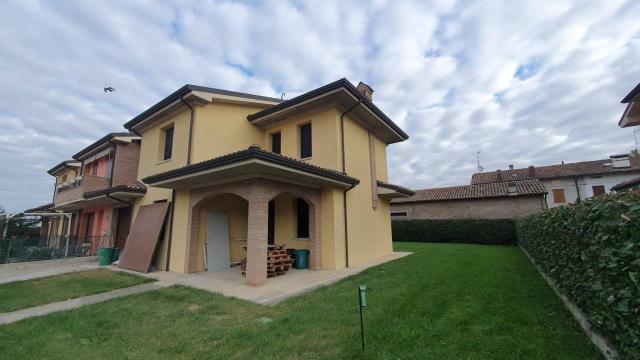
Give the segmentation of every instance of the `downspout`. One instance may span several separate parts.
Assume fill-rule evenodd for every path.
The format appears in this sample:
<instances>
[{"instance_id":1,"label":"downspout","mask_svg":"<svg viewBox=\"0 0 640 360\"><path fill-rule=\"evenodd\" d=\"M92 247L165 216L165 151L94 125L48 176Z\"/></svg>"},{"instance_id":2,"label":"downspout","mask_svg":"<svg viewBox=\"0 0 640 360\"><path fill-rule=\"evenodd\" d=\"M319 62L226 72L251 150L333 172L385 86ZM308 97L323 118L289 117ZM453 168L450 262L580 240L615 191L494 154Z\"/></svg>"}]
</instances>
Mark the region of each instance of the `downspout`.
<instances>
[{"instance_id":1,"label":"downspout","mask_svg":"<svg viewBox=\"0 0 640 360\"><path fill-rule=\"evenodd\" d=\"M349 252L348 229L347 199L347 192L355 187L357 185L353 185L344 190L343 197L343 205L344 227L345 249L345 261L347 269L349 266ZM340 119L341 142L342 162L342 172L346 175L346 163L345 144L344 121L344 117L362 103L363 99L361 97L357 103L350 107L345 112L341 114Z\"/></svg>"},{"instance_id":2,"label":"downspout","mask_svg":"<svg viewBox=\"0 0 640 360\"><path fill-rule=\"evenodd\" d=\"M111 142L113 151L111 152L110 152L109 156L111 159L111 168L109 182L109 187L112 187L113 185L113 179L114 175L115 165L116 160L115 160L117 148L117 145L112 143Z\"/></svg>"},{"instance_id":3,"label":"downspout","mask_svg":"<svg viewBox=\"0 0 640 360\"><path fill-rule=\"evenodd\" d=\"M165 271L169 271L170 261L171 246L172 240L172 235L174 220L175 198L176 197L175 193L175 189L172 189L172 193L171 210L169 222L169 231L167 245L167 257L166 262Z\"/></svg>"},{"instance_id":4,"label":"downspout","mask_svg":"<svg viewBox=\"0 0 640 360\"><path fill-rule=\"evenodd\" d=\"M188 139L187 160L187 165L191 165L191 156L192 158L191 151L192 143L193 129L194 119L195 113L194 108L190 105L184 99L184 97L180 97L180 99L183 104L190 109L190 113L189 132Z\"/></svg>"},{"instance_id":5,"label":"downspout","mask_svg":"<svg viewBox=\"0 0 640 360\"><path fill-rule=\"evenodd\" d=\"M581 201L580 192L578 183L577 178L577 176L574 176L574 181L576 189L577 195L577 203L580 203Z\"/></svg>"}]
</instances>

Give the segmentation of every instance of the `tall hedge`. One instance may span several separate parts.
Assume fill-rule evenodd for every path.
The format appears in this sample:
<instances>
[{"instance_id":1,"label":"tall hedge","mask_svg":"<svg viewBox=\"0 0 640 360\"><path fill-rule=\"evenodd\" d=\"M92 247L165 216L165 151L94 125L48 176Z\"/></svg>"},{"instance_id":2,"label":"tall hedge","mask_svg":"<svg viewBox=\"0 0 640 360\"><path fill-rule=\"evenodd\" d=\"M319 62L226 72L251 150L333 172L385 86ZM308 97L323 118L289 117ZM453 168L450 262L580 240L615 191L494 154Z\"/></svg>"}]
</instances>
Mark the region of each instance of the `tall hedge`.
<instances>
[{"instance_id":1,"label":"tall hedge","mask_svg":"<svg viewBox=\"0 0 640 360\"><path fill-rule=\"evenodd\" d=\"M409 242L429 242L452 243L489 244L505 245L516 243L516 234L514 221L510 219L484 219L480 220L468 219L462 219L460 220L394 220L392 223L392 231L393 241L400 242L404 241Z\"/></svg>"},{"instance_id":2,"label":"tall hedge","mask_svg":"<svg viewBox=\"0 0 640 360\"><path fill-rule=\"evenodd\" d=\"M597 332L609 338L625 359L640 359L640 190L633 193L601 196L576 205L564 206L517 220L518 243L529 253L541 270L552 279L563 293L582 309Z\"/></svg>"}]
</instances>

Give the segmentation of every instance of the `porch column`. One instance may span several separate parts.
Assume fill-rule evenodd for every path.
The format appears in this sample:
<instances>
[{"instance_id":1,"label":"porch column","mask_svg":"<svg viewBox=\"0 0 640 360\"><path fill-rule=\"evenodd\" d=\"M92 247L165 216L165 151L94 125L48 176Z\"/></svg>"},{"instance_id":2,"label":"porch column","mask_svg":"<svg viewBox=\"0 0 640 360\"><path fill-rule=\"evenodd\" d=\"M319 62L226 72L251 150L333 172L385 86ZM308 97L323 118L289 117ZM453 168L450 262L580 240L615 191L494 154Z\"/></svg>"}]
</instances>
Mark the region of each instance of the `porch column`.
<instances>
[{"instance_id":1,"label":"porch column","mask_svg":"<svg viewBox=\"0 0 640 360\"><path fill-rule=\"evenodd\" d=\"M322 251L321 244L321 233L320 208L319 204L310 204L309 225L310 248L309 261L309 265L311 270L321 270L321 260L322 256L321 251Z\"/></svg>"},{"instance_id":2,"label":"porch column","mask_svg":"<svg viewBox=\"0 0 640 360\"><path fill-rule=\"evenodd\" d=\"M248 202L248 208L247 254L246 279L247 285L256 286L266 283L267 277L267 249L268 227L268 200L257 197Z\"/></svg>"}]
</instances>

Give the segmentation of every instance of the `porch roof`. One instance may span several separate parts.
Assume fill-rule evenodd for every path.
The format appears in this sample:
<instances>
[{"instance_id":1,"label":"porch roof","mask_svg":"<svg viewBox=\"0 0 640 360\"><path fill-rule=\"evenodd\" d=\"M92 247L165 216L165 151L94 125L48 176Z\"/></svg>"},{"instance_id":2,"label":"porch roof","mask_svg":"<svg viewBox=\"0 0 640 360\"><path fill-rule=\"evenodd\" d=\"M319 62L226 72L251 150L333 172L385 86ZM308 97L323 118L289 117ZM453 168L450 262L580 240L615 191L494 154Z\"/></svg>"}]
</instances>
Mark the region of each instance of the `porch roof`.
<instances>
[{"instance_id":1,"label":"porch roof","mask_svg":"<svg viewBox=\"0 0 640 360\"><path fill-rule=\"evenodd\" d=\"M129 185L119 185L100 190L85 192L82 198L77 200L57 205L53 210L75 210L90 207L106 206L121 207L129 203L136 198L141 197L146 193L146 186L140 183Z\"/></svg>"},{"instance_id":2,"label":"porch roof","mask_svg":"<svg viewBox=\"0 0 640 360\"><path fill-rule=\"evenodd\" d=\"M347 188L358 184L359 180L344 173L314 165L275 153L263 150L258 145L252 145L247 149L225 155L201 162L147 177L141 180L146 184L156 187L176 189L181 188L189 188L259 177L268 178L281 181L318 186L330 185Z\"/></svg>"}]
</instances>

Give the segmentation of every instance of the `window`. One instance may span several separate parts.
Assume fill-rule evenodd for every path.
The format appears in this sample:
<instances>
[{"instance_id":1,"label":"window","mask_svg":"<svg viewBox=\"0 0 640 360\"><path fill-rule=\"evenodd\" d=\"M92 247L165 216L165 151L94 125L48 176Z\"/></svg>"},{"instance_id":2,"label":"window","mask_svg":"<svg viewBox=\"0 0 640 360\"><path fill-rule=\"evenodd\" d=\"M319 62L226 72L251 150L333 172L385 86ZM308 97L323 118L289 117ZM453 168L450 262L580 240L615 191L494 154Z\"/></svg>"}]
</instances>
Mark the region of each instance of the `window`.
<instances>
[{"instance_id":1,"label":"window","mask_svg":"<svg viewBox=\"0 0 640 360\"><path fill-rule=\"evenodd\" d=\"M605 194L605 189L604 185L595 185L597 186L592 186L593 196L598 196L604 194Z\"/></svg>"},{"instance_id":2,"label":"window","mask_svg":"<svg viewBox=\"0 0 640 360\"><path fill-rule=\"evenodd\" d=\"M407 216L407 212L391 212L391 216L394 217L403 217Z\"/></svg>"},{"instance_id":3,"label":"window","mask_svg":"<svg viewBox=\"0 0 640 360\"><path fill-rule=\"evenodd\" d=\"M172 127L166 128L164 130L164 145L163 160L166 160L171 159L172 155L173 135L174 130L173 125Z\"/></svg>"},{"instance_id":4,"label":"window","mask_svg":"<svg viewBox=\"0 0 640 360\"><path fill-rule=\"evenodd\" d=\"M554 201L554 203L564 203L566 202L565 198L564 189L554 189L552 190Z\"/></svg>"},{"instance_id":5,"label":"window","mask_svg":"<svg viewBox=\"0 0 640 360\"><path fill-rule=\"evenodd\" d=\"M312 155L312 133L311 124L306 124L301 126L300 127L300 158L310 158Z\"/></svg>"},{"instance_id":6,"label":"window","mask_svg":"<svg viewBox=\"0 0 640 360\"><path fill-rule=\"evenodd\" d=\"M63 175L63 176L61 180L61 182L66 182L67 180L67 174Z\"/></svg>"},{"instance_id":7,"label":"window","mask_svg":"<svg viewBox=\"0 0 640 360\"><path fill-rule=\"evenodd\" d=\"M278 154L281 154L281 133L279 132L277 133L271 134L271 151Z\"/></svg>"},{"instance_id":8,"label":"window","mask_svg":"<svg viewBox=\"0 0 640 360\"><path fill-rule=\"evenodd\" d=\"M91 171L91 175L96 176L97 176L98 166L98 165L95 161L93 164L92 162Z\"/></svg>"},{"instance_id":9,"label":"window","mask_svg":"<svg viewBox=\"0 0 640 360\"><path fill-rule=\"evenodd\" d=\"M309 238L309 208L307 203L301 198L296 198L297 226L297 238Z\"/></svg>"}]
</instances>

